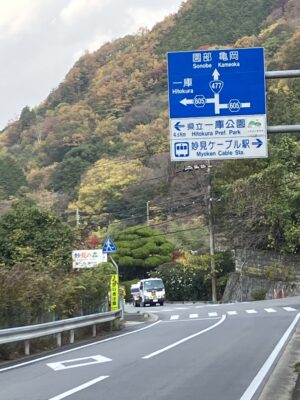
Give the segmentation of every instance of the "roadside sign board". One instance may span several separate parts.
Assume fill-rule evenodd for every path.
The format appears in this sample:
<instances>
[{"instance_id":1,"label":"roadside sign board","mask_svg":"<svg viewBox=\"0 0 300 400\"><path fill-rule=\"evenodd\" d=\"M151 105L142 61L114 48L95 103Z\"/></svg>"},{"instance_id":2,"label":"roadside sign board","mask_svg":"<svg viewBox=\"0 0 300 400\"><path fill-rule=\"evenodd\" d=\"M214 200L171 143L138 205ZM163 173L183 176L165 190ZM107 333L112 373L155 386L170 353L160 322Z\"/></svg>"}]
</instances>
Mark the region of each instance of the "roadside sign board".
<instances>
[{"instance_id":1,"label":"roadside sign board","mask_svg":"<svg viewBox=\"0 0 300 400\"><path fill-rule=\"evenodd\" d=\"M112 276L111 274L110 285L110 295L111 311L117 311L119 308L119 279L118 274L113 274Z\"/></svg>"},{"instance_id":2,"label":"roadside sign board","mask_svg":"<svg viewBox=\"0 0 300 400\"><path fill-rule=\"evenodd\" d=\"M104 262L107 262L107 254L102 253L102 250L96 249L92 250L75 250L72 252L72 256L73 268L92 268Z\"/></svg>"},{"instance_id":3,"label":"roadside sign board","mask_svg":"<svg viewBox=\"0 0 300 400\"><path fill-rule=\"evenodd\" d=\"M105 241L102 248L102 252L105 253L115 253L116 251L116 246L111 237L109 236L108 236Z\"/></svg>"},{"instance_id":4,"label":"roadside sign board","mask_svg":"<svg viewBox=\"0 0 300 400\"><path fill-rule=\"evenodd\" d=\"M179 52L168 52L168 69L171 160L176 161L223 159L235 159L267 157L266 89L265 85L264 48L249 48L247 49L231 49Z\"/></svg>"}]
</instances>

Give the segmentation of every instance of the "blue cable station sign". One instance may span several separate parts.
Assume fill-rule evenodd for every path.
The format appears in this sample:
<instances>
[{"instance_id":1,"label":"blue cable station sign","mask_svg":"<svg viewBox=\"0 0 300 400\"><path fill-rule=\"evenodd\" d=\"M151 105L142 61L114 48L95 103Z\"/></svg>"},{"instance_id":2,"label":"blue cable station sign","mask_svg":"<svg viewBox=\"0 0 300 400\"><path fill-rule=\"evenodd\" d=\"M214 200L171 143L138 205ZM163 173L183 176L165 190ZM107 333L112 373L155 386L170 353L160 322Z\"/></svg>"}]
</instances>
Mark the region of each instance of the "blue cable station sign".
<instances>
[{"instance_id":1,"label":"blue cable station sign","mask_svg":"<svg viewBox=\"0 0 300 400\"><path fill-rule=\"evenodd\" d=\"M168 52L168 71L171 157L173 161L220 159L254 158L267 157L266 89L265 85L264 48L249 48L247 49L231 49L176 52Z\"/></svg>"}]
</instances>

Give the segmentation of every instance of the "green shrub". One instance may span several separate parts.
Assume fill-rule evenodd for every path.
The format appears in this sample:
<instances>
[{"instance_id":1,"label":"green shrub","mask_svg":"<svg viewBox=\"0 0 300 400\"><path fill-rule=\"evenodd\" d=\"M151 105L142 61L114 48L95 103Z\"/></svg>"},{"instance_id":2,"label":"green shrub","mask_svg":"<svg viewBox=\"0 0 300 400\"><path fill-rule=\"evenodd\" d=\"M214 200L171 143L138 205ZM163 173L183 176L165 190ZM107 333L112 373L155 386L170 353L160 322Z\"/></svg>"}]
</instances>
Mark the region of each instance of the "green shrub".
<instances>
[{"instance_id":1,"label":"green shrub","mask_svg":"<svg viewBox=\"0 0 300 400\"><path fill-rule=\"evenodd\" d=\"M265 300L267 291L263 288L259 288L259 289L254 290L251 294L252 299L255 301L261 300Z\"/></svg>"}]
</instances>

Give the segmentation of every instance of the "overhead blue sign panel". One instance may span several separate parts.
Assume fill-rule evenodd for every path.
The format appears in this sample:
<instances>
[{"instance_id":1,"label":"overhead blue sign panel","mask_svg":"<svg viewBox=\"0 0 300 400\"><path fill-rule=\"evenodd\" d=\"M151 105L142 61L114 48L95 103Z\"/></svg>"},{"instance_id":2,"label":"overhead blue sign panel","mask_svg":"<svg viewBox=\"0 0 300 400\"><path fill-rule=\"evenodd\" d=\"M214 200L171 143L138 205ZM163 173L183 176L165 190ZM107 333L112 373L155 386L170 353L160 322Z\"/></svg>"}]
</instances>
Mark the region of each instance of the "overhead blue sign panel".
<instances>
[{"instance_id":1,"label":"overhead blue sign panel","mask_svg":"<svg viewBox=\"0 0 300 400\"><path fill-rule=\"evenodd\" d=\"M266 91L265 87L264 48L250 48L248 49L234 49L214 50L168 53L169 108L170 115L171 160L178 161L212 159L249 158L267 157Z\"/></svg>"}]
</instances>

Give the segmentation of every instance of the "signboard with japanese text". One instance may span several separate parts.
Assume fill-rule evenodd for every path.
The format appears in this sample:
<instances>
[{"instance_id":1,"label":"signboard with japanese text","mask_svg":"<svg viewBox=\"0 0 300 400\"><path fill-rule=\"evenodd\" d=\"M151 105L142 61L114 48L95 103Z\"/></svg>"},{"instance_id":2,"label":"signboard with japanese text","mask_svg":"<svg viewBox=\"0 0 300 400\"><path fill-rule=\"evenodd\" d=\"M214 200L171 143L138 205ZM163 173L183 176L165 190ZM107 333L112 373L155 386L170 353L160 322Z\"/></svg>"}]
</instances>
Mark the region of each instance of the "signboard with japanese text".
<instances>
[{"instance_id":1,"label":"signboard with japanese text","mask_svg":"<svg viewBox=\"0 0 300 400\"><path fill-rule=\"evenodd\" d=\"M93 250L76 250L72 252L72 258L73 268L92 268L104 262L107 262L107 254L104 254L101 249L95 249Z\"/></svg>"},{"instance_id":2,"label":"signboard with japanese text","mask_svg":"<svg viewBox=\"0 0 300 400\"><path fill-rule=\"evenodd\" d=\"M264 48L250 48L248 49L235 49L213 50L168 53L169 106L170 112L170 134L171 160L176 161L219 159L256 158L267 157L267 140L266 99L264 60Z\"/></svg>"},{"instance_id":3,"label":"signboard with japanese text","mask_svg":"<svg viewBox=\"0 0 300 400\"><path fill-rule=\"evenodd\" d=\"M111 311L117 311L119 308L119 281L118 274L112 274L110 280L110 295Z\"/></svg>"}]
</instances>

